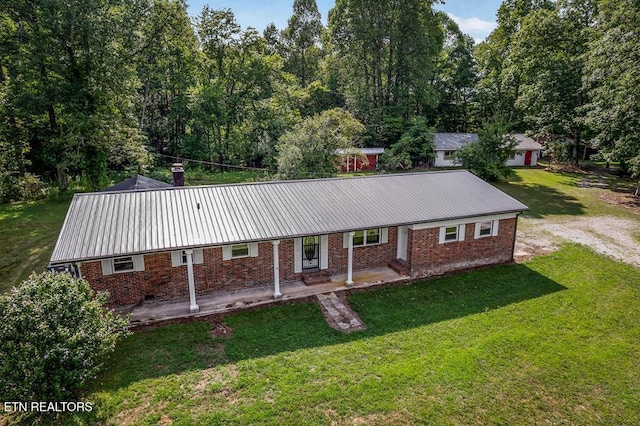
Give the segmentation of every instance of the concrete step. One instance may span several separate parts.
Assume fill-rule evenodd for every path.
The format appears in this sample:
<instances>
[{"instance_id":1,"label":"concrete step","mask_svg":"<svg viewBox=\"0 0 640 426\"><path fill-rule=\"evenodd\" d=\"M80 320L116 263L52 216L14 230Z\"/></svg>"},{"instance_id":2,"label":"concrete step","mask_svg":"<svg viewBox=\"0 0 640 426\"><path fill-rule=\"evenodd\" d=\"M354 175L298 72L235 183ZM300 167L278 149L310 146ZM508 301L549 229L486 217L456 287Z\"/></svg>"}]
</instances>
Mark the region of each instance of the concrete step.
<instances>
[{"instance_id":1,"label":"concrete step","mask_svg":"<svg viewBox=\"0 0 640 426\"><path fill-rule=\"evenodd\" d=\"M324 283L331 282L331 277L328 271L324 270L325 271L321 271L315 272L302 274L302 281L307 285L321 284Z\"/></svg>"},{"instance_id":2,"label":"concrete step","mask_svg":"<svg viewBox=\"0 0 640 426\"><path fill-rule=\"evenodd\" d=\"M388 263L388 266L396 272L402 275L406 275L407 271L407 264L405 260L401 259L394 259Z\"/></svg>"},{"instance_id":3,"label":"concrete step","mask_svg":"<svg viewBox=\"0 0 640 426\"><path fill-rule=\"evenodd\" d=\"M329 325L335 329L347 333L354 331L362 330L366 328L365 324L361 321L357 315L346 302L345 300L338 298L336 294L333 292L328 294L319 294L316 296L325 317Z\"/></svg>"}]
</instances>

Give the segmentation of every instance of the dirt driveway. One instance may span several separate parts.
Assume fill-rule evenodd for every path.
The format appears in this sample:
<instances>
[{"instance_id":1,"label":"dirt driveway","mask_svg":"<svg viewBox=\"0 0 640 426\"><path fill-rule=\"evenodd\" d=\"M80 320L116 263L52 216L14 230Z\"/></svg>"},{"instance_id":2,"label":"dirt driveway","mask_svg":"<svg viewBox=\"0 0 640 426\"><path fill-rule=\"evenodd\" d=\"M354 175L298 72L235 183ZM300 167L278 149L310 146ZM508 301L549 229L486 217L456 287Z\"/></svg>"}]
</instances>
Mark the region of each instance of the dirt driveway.
<instances>
[{"instance_id":1,"label":"dirt driveway","mask_svg":"<svg viewBox=\"0 0 640 426\"><path fill-rule=\"evenodd\" d=\"M585 217L562 219L536 219L524 217L520 219L523 226L519 226L515 250L515 261L524 261L535 255L549 253L556 250L561 243L566 241L578 243L588 246L600 253L621 261L640 267L640 221L609 217Z\"/></svg>"}]
</instances>

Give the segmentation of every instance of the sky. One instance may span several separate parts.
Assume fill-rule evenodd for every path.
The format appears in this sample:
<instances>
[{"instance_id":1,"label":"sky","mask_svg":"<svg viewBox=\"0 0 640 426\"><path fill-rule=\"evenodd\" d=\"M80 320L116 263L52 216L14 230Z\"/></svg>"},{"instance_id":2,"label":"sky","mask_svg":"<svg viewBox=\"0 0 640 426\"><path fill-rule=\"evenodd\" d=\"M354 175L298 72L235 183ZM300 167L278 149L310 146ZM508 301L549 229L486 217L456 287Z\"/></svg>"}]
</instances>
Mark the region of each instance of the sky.
<instances>
[{"instance_id":1,"label":"sky","mask_svg":"<svg viewBox=\"0 0 640 426\"><path fill-rule=\"evenodd\" d=\"M238 23L244 28L251 26L261 32L269 23L274 22L279 29L285 28L292 11L293 0L188 0L190 16L196 16L206 3L213 9L228 8L232 10ZM496 12L503 0L445 0L444 4L435 4L434 9L445 11L459 26L463 32L470 35L478 42L482 41L495 28ZM328 12L335 4L335 0L316 0L324 23L326 24Z\"/></svg>"}]
</instances>

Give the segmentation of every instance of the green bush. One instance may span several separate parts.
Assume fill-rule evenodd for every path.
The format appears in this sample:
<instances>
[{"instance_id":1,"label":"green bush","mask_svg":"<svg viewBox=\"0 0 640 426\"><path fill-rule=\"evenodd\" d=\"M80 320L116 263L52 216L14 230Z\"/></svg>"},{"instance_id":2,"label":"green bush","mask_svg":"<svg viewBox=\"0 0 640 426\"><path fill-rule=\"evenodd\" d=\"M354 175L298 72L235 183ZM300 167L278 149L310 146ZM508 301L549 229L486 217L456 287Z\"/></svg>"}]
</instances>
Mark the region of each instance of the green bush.
<instances>
[{"instance_id":1,"label":"green bush","mask_svg":"<svg viewBox=\"0 0 640 426\"><path fill-rule=\"evenodd\" d=\"M14 288L11 293L0 296L0 401L63 401L73 399L88 381L95 377L108 354L113 351L119 338L125 334L124 328L128 322L127 318L120 317L103 307L108 295L104 293L95 293L84 280L72 278L69 274L46 272L32 275L18 288Z\"/></svg>"},{"instance_id":2,"label":"green bush","mask_svg":"<svg viewBox=\"0 0 640 426\"><path fill-rule=\"evenodd\" d=\"M33 201L45 198L48 194L48 189L44 182L37 176L28 172L23 176L18 176L8 173L3 173L0 177L0 202L4 203L14 201Z\"/></svg>"}]
</instances>

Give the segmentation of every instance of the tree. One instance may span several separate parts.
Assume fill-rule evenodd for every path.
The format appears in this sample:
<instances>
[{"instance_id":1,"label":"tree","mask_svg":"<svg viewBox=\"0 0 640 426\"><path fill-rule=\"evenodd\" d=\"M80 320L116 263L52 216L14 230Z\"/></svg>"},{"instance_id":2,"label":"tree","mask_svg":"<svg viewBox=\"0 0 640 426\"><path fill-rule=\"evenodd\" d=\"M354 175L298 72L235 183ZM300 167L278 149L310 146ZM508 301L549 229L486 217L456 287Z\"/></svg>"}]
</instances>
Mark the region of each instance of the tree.
<instances>
[{"instance_id":1,"label":"tree","mask_svg":"<svg viewBox=\"0 0 640 426\"><path fill-rule=\"evenodd\" d=\"M506 61L512 49L512 40L515 34L521 29L523 21L529 14L541 10L553 10L554 2L550 0L504 0L497 12L497 28L489 35L485 41L476 46L474 53L478 65L479 75L479 80L476 87L477 91L475 98L478 104L480 121L489 120L495 115L501 115L518 128L522 127L522 112L513 106L520 92L520 73L518 67L509 67Z\"/></svg>"},{"instance_id":2,"label":"tree","mask_svg":"<svg viewBox=\"0 0 640 426\"><path fill-rule=\"evenodd\" d=\"M125 335L123 328L129 323L126 318L118 316L103 306L109 295L102 293L96 295L85 280L72 278L69 274L45 273L33 274L18 288L14 288L11 293L0 296L0 390L2 401L57 401L72 400L78 396L78 391L94 377L103 365L106 357L115 347L117 341Z\"/></svg>"},{"instance_id":3,"label":"tree","mask_svg":"<svg viewBox=\"0 0 640 426\"><path fill-rule=\"evenodd\" d=\"M489 181L495 181L501 178L507 179L513 172L506 164L518 142L513 137L508 135L508 127L499 116L491 121L486 123L482 129L478 132L478 141L468 144L456 151L454 159L455 163L460 165L482 179Z\"/></svg>"},{"instance_id":4,"label":"tree","mask_svg":"<svg viewBox=\"0 0 640 426\"><path fill-rule=\"evenodd\" d=\"M599 3L600 10L596 35L590 44L587 57L584 89L589 91L591 99L584 108L586 112L585 122L595 133L594 140L602 156L608 161L620 161L622 168L636 177L640 177L640 88L640 75L637 71L640 60L640 31L637 26L640 21L640 4L636 1L615 1L605 0ZM640 180L635 195L640 197Z\"/></svg>"},{"instance_id":5,"label":"tree","mask_svg":"<svg viewBox=\"0 0 640 426\"><path fill-rule=\"evenodd\" d=\"M363 125L344 109L335 108L305 119L279 139L277 147L278 178L283 179L295 179L332 176L339 170L340 162L337 150L353 148L357 143L364 129Z\"/></svg>"},{"instance_id":6,"label":"tree","mask_svg":"<svg viewBox=\"0 0 640 426\"><path fill-rule=\"evenodd\" d=\"M293 5L293 15L289 18L287 27L282 34L283 49L285 56L285 70L296 76L301 86L306 87L315 77L321 55L321 51L319 47L321 33L323 28L319 11L315 0L294 0Z\"/></svg>"},{"instance_id":7,"label":"tree","mask_svg":"<svg viewBox=\"0 0 640 426\"><path fill-rule=\"evenodd\" d=\"M339 86L346 96L346 104L365 124L370 137L387 146L395 142L400 138L412 116L421 115L427 108L436 105L436 95L432 84L436 60L442 41L442 32L431 6L431 1L410 0L401 2L390 0L338 0L329 14L329 29L332 66L339 68Z\"/></svg>"},{"instance_id":8,"label":"tree","mask_svg":"<svg viewBox=\"0 0 640 426\"><path fill-rule=\"evenodd\" d=\"M192 115L189 125L190 136L181 153L197 159L205 159L223 164L239 164L245 162L250 151L249 142L244 136L243 129L254 114L265 105L273 93L272 81L278 79L281 65L278 57L264 57L265 42L252 27L243 32L230 10L212 10L206 5L197 20L197 28L205 58L206 77L203 82L190 89L190 99L189 108Z\"/></svg>"},{"instance_id":9,"label":"tree","mask_svg":"<svg viewBox=\"0 0 640 426\"><path fill-rule=\"evenodd\" d=\"M582 81L584 74L584 59L595 21L595 2L588 0L572 0L559 2L554 10L543 9L528 15L523 21L522 26L513 38L512 48L508 59L509 65L520 77L520 89L515 103L524 114L525 122L534 128L538 134L565 135L575 140L575 157L576 164L583 132L581 107L586 103L587 97L583 90Z\"/></svg>"},{"instance_id":10,"label":"tree","mask_svg":"<svg viewBox=\"0 0 640 426\"><path fill-rule=\"evenodd\" d=\"M81 173L90 189L100 189L108 165L115 167L136 166L143 164L146 159L133 112L138 80L131 60L135 36L135 24L140 16L130 0L89 0L81 2L65 2L58 0L43 2L22 2L10 0L5 2L5 17L11 25L17 27L15 32L20 48L11 52L5 63L8 89L11 93L11 107L7 109L19 129L26 129L20 135L27 138L34 166L43 170L56 169L60 187L66 188L68 173Z\"/></svg>"},{"instance_id":11,"label":"tree","mask_svg":"<svg viewBox=\"0 0 640 426\"><path fill-rule=\"evenodd\" d=\"M135 56L137 74L141 82L137 104L138 128L147 136L148 144L155 152L162 153L178 154L185 140L186 126L190 116L188 105L189 88L195 86L200 78L202 60L197 38L187 13L184 1L155 0L140 22L140 36L138 52Z\"/></svg>"},{"instance_id":12,"label":"tree","mask_svg":"<svg viewBox=\"0 0 640 426\"><path fill-rule=\"evenodd\" d=\"M409 128L402 136L399 141L392 145L385 153L382 160L385 168L395 168L399 167L404 169L414 167L420 165L427 165L431 157L432 159L434 155L433 132L427 127L426 119L422 118L414 118Z\"/></svg>"},{"instance_id":13,"label":"tree","mask_svg":"<svg viewBox=\"0 0 640 426\"><path fill-rule=\"evenodd\" d=\"M454 132L468 132L474 121L470 110L474 97L475 85L477 81L477 75L475 59L473 55L474 42L471 37L461 32L457 24L445 14L441 12L437 15L442 22L444 37L443 45L438 58L434 80L434 85L438 93L438 103L432 115L432 119L439 131Z\"/></svg>"}]
</instances>

